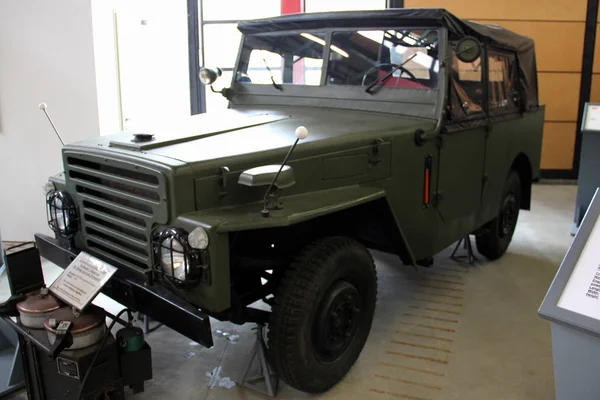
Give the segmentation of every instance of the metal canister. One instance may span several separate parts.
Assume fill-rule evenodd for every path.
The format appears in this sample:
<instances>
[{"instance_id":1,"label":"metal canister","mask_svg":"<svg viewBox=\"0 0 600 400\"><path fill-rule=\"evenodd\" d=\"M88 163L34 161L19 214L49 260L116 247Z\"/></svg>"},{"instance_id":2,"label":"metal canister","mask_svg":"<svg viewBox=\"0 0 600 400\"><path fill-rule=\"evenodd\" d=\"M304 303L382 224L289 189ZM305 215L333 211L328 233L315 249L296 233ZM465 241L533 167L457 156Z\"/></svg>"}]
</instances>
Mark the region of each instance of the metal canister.
<instances>
[{"instance_id":1,"label":"metal canister","mask_svg":"<svg viewBox=\"0 0 600 400\"><path fill-rule=\"evenodd\" d=\"M144 337L142 329L138 327L125 327L117 332L116 337L122 352L133 352L141 350L144 346Z\"/></svg>"},{"instance_id":2,"label":"metal canister","mask_svg":"<svg viewBox=\"0 0 600 400\"><path fill-rule=\"evenodd\" d=\"M55 311L46 318L44 322L44 327L48 333L48 337L50 344L54 344L58 333L57 329L58 325L61 321L70 321L72 324L70 328L70 332L73 338L73 344L66 349L74 350L91 346L101 341L106 331L106 312L101 308L91 304L84 312L80 313L69 307L62 307Z\"/></svg>"},{"instance_id":3,"label":"metal canister","mask_svg":"<svg viewBox=\"0 0 600 400\"><path fill-rule=\"evenodd\" d=\"M59 309L61 305L58 299L53 296L46 287L41 289L27 294L25 300L17 304L17 310L19 311L21 324L30 328L40 329L44 328L44 321L50 314Z\"/></svg>"}]
</instances>

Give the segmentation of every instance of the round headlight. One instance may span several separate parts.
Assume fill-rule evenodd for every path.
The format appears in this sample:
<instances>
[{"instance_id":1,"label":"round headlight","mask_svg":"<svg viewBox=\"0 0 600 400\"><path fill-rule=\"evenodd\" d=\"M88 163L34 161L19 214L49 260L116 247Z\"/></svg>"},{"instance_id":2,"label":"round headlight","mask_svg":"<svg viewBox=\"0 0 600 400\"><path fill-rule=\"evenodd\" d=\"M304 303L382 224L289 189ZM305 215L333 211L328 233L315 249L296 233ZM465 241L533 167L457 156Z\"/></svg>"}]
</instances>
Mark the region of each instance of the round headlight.
<instances>
[{"instance_id":1,"label":"round headlight","mask_svg":"<svg viewBox=\"0 0 600 400\"><path fill-rule=\"evenodd\" d=\"M57 229L61 231L64 231L69 222L69 218L64 211L64 204L62 199L57 197L50 205L50 214Z\"/></svg>"},{"instance_id":2,"label":"round headlight","mask_svg":"<svg viewBox=\"0 0 600 400\"><path fill-rule=\"evenodd\" d=\"M161 244L161 267L165 273L179 280L185 280L187 264L183 246L178 240L170 237L171 238L164 239Z\"/></svg>"},{"instance_id":3,"label":"round headlight","mask_svg":"<svg viewBox=\"0 0 600 400\"><path fill-rule=\"evenodd\" d=\"M47 193L46 198L48 222L50 228L59 236L69 238L77 231L78 225L76 207L68 194L60 191L54 190Z\"/></svg>"},{"instance_id":4,"label":"round headlight","mask_svg":"<svg viewBox=\"0 0 600 400\"><path fill-rule=\"evenodd\" d=\"M197 249L203 250L207 248L209 243L209 238L207 233L205 229L201 227L196 227L188 236L188 242L191 247Z\"/></svg>"}]
</instances>

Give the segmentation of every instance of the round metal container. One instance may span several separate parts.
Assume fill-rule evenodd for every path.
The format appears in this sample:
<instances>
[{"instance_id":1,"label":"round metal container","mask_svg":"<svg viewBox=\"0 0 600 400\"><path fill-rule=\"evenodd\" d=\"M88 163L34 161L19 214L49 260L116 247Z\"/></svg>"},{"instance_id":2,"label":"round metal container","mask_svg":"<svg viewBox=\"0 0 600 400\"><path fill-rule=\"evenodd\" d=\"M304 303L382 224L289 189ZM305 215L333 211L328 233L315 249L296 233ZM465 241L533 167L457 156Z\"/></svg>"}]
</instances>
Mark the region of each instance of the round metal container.
<instances>
[{"instance_id":1,"label":"round metal container","mask_svg":"<svg viewBox=\"0 0 600 400\"><path fill-rule=\"evenodd\" d=\"M43 288L41 289L27 294L25 300L17 304L17 309L20 314L20 321L22 325L31 328L40 329L44 328L44 321L48 315L60 308L59 300L49 293L47 288Z\"/></svg>"},{"instance_id":2,"label":"round metal container","mask_svg":"<svg viewBox=\"0 0 600 400\"><path fill-rule=\"evenodd\" d=\"M116 339L120 346L122 351L126 353L129 352L133 352L141 350L145 345L143 330L138 327L125 327L118 331L116 335Z\"/></svg>"},{"instance_id":3,"label":"round metal container","mask_svg":"<svg viewBox=\"0 0 600 400\"><path fill-rule=\"evenodd\" d=\"M48 333L48 337L50 344L55 344L57 331L55 331L59 321L72 321L70 331L73 337L73 344L66 349L75 350L91 346L101 341L106 331L106 325L105 323L106 315L105 311L101 308L92 305L78 316L71 307L62 307L47 316L44 322L44 327Z\"/></svg>"}]
</instances>

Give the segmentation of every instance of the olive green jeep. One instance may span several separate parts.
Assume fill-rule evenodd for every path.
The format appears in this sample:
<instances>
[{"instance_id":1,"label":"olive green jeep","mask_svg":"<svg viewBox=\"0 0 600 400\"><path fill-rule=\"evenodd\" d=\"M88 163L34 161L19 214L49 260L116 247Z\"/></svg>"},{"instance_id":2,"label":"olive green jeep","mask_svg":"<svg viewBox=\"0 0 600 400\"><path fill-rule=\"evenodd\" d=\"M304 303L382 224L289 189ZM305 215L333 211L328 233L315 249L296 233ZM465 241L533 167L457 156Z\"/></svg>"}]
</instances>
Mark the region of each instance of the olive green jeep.
<instances>
[{"instance_id":1,"label":"olive green jeep","mask_svg":"<svg viewBox=\"0 0 600 400\"><path fill-rule=\"evenodd\" d=\"M64 173L51 178L46 200L49 224L57 237L35 236L42 255L64 267L82 250L119 268L103 292L116 300L159 321L206 346L212 345L209 317L241 323L268 324L268 347L274 367L287 384L306 392L324 392L341 380L357 359L369 335L376 303L377 281L375 266L368 248L396 254L404 264L430 266L434 255L466 235L475 234L478 252L492 261L502 256L510 244L520 210L530 208L532 182L538 178L544 108L539 105L533 40L502 28L464 21L441 9L398 9L382 11L297 14L238 23L243 39L234 71L203 68L198 79L229 99L229 110L191 117L188 123L163 132L122 133L68 145L63 148Z\"/></svg>"}]
</instances>

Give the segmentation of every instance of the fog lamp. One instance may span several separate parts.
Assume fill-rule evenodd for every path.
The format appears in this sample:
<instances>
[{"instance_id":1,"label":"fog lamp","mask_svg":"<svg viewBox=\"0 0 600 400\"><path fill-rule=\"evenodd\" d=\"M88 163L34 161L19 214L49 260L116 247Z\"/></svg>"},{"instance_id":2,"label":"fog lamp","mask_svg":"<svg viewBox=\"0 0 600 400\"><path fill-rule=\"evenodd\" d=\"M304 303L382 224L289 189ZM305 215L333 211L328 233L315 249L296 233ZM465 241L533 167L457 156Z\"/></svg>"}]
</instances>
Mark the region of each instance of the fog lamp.
<instances>
[{"instance_id":1,"label":"fog lamp","mask_svg":"<svg viewBox=\"0 0 600 400\"><path fill-rule=\"evenodd\" d=\"M209 238L207 233L205 229L201 227L196 227L188 236L188 242L192 248L199 249L203 250L207 248L209 243Z\"/></svg>"}]
</instances>

